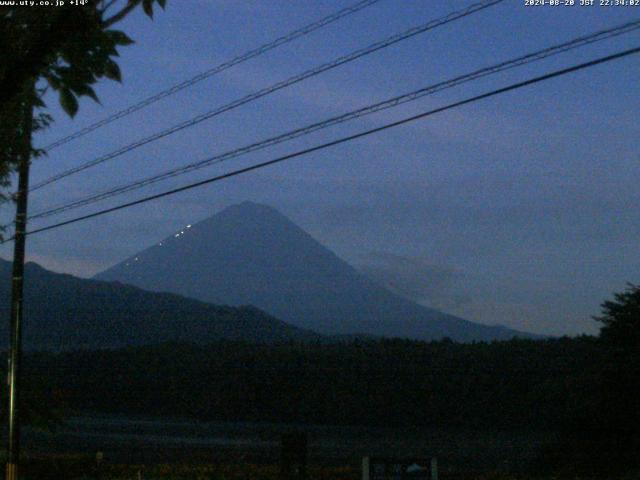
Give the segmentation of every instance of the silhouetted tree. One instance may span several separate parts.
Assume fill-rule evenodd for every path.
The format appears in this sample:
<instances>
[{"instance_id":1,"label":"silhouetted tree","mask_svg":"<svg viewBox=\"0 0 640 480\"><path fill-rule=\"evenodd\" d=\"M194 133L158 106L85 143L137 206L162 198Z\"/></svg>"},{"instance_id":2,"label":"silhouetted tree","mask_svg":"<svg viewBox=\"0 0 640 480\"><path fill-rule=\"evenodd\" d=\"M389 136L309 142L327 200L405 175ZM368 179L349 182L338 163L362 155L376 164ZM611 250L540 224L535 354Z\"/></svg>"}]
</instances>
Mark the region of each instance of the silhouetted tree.
<instances>
[{"instance_id":1,"label":"silhouetted tree","mask_svg":"<svg viewBox=\"0 0 640 480\"><path fill-rule=\"evenodd\" d=\"M78 97L87 96L99 101L91 85L104 78L121 81L121 73L115 59L118 55L118 48L134 43L125 33L111 28L140 5L150 18L155 3L164 8L166 0L92 0L81 6L68 3L53 9L46 6L31 6L20 5L0 7L0 203L10 198L4 193L9 186L9 176L15 168L19 157L16 152L24 149L22 132L28 121L24 118L25 102L33 103L38 110L34 117L33 130L47 126L52 119L44 112L43 94L48 87L58 92L61 106L72 117L78 111ZM32 157L42 153L33 150Z\"/></svg>"},{"instance_id":2,"label":"silhouetted tree","mask_svg":"<svg viewBox=\"0 0 640 480\"><path fill-rule=\"evenodd\" d=\"M602 305L602 315L593 318L602 324L600 336L603 341L610 345L627 350L634 351L640 346L640 286L629 283L627 289L623 292L614 294L615 300L605 301Z\"/></svg>"},{"instance_id":3,"label":"silhouetted tree","mask_svg":"<svg viewBox=\"0 0 640 480\"><path fill-rule=\"evenodd\" d=\"M67 5L53 9L21 6L0 7L0 44L2 59L0 66L0 110L4 115L5 108L11 108L23 93L23 88L35 79L45 79L49 86L60 93L60 102L66 112L73 116L77 110L77 97L85 95L98 100L91 86L99 79L104 77L120 81L120 70L114 58L118 56L117 47L134 43L125 33L111 28L141 4L148 17L153 16L153 5L157 2L163 9L167 0L111 0L107 1L92 1L83 6Z\"/></svg>"},{"instance_id":4,"label":"silhouetted tree","mask_svg":"<svg viewBox=\"0 0 640 480\"><path fill-rule=\"evenodd\" d=\"M600 335L600 339L606 353L601 370L601 407L596 419L600 425L599 436L605 440L598 446L598 453L610 463L616 464L621 470L640 467L640 400L637 393L640 380L640 286L629 284L625 291L614 294L614 300L609 300L602 303L602 315L593 318L602 324Z\"/></svg>"}]
</instances>

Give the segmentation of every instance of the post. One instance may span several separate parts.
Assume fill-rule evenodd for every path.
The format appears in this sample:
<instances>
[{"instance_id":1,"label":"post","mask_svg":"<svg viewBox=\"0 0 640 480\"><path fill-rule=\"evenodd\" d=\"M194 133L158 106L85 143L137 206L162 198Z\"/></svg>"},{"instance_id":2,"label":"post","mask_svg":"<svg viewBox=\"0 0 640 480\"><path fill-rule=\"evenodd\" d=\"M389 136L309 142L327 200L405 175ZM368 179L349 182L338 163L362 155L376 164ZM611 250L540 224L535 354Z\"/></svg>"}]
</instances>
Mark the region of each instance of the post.
<instances>
[{"instance_id":1,"label":"post","mask_svg":"<svg viewBox=\"0 0 640 480\"><path fill-rule=\"evenodd\" d=\"M18 470L20 447L20 420L19 416L21 351L21 328L23 308L23 283L27 208L29 168L31 149L31 139L33 115L33 98L34 92L32 87L27 90L22 121L23 123L21 131L24 140L18 161L18 190L16 196L16 208L14 242L14 253L12 279L12 294L10 316L10 341L8 379L9 394L8 405L8 440L6 474L6 480L18 480Z\"/></svg>"},{"instance_id":2,"label":"post","mask_svg":"<svg viewBox=\"0 0 640 480\"><path fill-rule=\"evenodd\" d=\"M370 480L370 458L369 456L365 456L362 460L362 480Z\"/></svg>"},{"instance_id":3,"label":"post","mask_svg":"<svg viewBox=\"0 0 640 480\"><path fill-rule=\"evenodd\" d=\"M438 480L438 466L437 459L438 458L434 457L431 460L431 480Z\"/></svg>"}]
</instances>

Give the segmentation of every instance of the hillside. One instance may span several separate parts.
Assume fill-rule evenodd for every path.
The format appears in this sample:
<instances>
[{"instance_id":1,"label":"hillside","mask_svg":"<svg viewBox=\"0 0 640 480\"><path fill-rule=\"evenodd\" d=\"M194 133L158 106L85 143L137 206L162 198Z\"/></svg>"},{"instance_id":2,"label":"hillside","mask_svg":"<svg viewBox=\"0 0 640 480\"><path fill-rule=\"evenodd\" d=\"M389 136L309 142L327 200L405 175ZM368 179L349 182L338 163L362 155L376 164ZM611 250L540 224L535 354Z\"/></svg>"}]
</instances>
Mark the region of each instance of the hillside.
<instances>
[{"instance_id":1,"label":"hillside","mask_svg":"<svg viewBox=\"0 0 640 480\"><path fill-rule=\"evenodd\" d=\"M33 263L28 263L25 270L24 321L23 339L27 348L60 350L101 348L148 344L170 341L205 343L221 340L242 340L250 342L279 342L293 340L318 340L320 335L291 326L253 307L237 307L215 306L174 294L148 292L132 286L117 283L83 279L67 275L50 272ZM5 299L0 305L0 315L7 320L9 315L11 263L0 259L0 298ZM0 321L0 335L8 339L7 324Z\"/></svg>"}]
</instances>

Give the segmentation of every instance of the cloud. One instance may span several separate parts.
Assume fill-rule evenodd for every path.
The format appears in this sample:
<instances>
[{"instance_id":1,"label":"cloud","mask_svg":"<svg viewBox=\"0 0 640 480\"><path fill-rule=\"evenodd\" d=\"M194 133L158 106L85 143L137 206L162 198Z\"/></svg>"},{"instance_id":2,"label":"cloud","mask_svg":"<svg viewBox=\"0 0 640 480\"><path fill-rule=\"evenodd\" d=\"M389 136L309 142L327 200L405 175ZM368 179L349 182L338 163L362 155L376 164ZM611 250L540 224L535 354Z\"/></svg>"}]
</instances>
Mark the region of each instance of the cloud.
<instances>
[{"instance_id":1,"label":"cloud","mask_svg":"<svg viewBox=\"0 0 640 480\"><path fill-rule=\"evenodd\" d=\"M458 307L471 301L470 296L459 287L465 279L460 272L451 267L431 264L426 259L418 258L412 258L386 252L373 252L363 256L361 263L356 266L360 271L381 285L398 294L417 302L436 308L446 310Z\"/></svg>"},{"instance_id":2,"label":"cloud","mask_svg":"<svg viewBox=\"0 0 640 480\"><path fill-rule=\"evenodd\" d=\"M362 256L356 264L358 270L382 286L414 302L477 322L492 325L498 324L523 331L551 335L572 335L586 333L597 334L597 325L590 317L598 312L597 303L589 302L587 296L593 301L593 295L587 291L578 295L568 289L555 288L544 279L528 278L509 278L499 275L465 271L456 267L435 262L428 258L376 251Z\"/></svg>"}]
</instances>

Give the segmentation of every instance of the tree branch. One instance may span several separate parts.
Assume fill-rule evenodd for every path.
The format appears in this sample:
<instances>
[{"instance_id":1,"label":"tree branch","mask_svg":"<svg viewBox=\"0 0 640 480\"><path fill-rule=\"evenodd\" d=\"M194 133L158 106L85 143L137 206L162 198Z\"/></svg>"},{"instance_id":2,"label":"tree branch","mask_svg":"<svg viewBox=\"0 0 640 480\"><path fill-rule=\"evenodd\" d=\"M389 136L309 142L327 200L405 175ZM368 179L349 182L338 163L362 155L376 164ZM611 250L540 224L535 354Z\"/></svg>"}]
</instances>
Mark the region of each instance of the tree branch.
<instances>
[{"instance_id":1,"label":"tree branch","mask_svg":"<svg viewBox=\"0 0 640 480\"><path fill-rule=\"evenodd\" d=\"M108 19L103 22L104 27L107 28L123 19L125 17L142 1L140 0L129 0L129 3L117 13L112 16Z\"/></svg>"},{"instance_id":2,"label":"tree branch","mask_svg":"<svg viewBox=\"0 0 640 480\"><path fill-rule=\"evenodd\" d=\"M107 2L106 3L102 9L103 14L107 12L107 10L113 6L119 0L111 0Z\"/></svg>"},{"instance_id":3,"label":"tree branch","mask_svg":"<svg viewBox=\"0 0 640 480\"><path fill-rule=\"evenodd\" d=\"M14 96L30 78L36 78L41 70L46 66L48 58L59 48L61 44L68 40L68 36L74 34L63 28L69 24L65 20L63 15L57 14L53 19L48 28L42 30L25 49L24 54L16 59L13 63L6 66L5 74L0 80L0 112L7 108Z\"/></svg>"}]
</instances>

